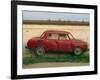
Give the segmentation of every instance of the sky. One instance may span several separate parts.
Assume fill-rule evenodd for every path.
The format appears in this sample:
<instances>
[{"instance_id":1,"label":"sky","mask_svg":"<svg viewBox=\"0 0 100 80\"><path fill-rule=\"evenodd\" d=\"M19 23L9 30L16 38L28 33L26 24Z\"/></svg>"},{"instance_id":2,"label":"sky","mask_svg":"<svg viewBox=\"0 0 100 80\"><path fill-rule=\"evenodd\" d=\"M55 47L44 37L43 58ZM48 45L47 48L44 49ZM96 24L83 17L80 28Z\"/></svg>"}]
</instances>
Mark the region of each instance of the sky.
<instances>
[{"instance_id":1,"label":"sky","mask_svg":"<svg viewBox=\"0 0 100 80\"><path fill-rule=\"evenodd\" d=\"M57 20L70 21L88 21L89 23L90 19L90 15L87 13L75 13L61 12L50 12L36 11L23 11L23 20Z\"/></svg>"}]
</instances>

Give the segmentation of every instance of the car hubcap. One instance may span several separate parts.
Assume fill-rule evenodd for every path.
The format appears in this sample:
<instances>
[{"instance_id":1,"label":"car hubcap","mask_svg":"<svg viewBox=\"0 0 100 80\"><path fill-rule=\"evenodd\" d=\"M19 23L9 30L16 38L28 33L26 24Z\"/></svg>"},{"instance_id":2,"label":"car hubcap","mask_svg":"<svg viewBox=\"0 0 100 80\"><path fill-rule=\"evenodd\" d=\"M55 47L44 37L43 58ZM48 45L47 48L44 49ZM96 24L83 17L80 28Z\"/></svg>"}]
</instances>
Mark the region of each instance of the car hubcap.
<instances>
[{"instance_id":1,"label":"car hubcap","mask_svg":"<svg viewBox=\"0 0 100 80\"><path fill-rule=\"evenodd\" d=\"M44 51L42 48L38 48L40 49L37 49L36 53L39 55L43 55Z\"/></svg>"},{"instance_id":2,"label":"car hubcap","mask_svg":"<svg viewBox=\"0 0 100 80\"><path fill-rule=\"evenodd\" d=\"M74 51L75 54L78 55L82 53L82 50L80 48L76 48Z\"/></svg>"}]
</instances>

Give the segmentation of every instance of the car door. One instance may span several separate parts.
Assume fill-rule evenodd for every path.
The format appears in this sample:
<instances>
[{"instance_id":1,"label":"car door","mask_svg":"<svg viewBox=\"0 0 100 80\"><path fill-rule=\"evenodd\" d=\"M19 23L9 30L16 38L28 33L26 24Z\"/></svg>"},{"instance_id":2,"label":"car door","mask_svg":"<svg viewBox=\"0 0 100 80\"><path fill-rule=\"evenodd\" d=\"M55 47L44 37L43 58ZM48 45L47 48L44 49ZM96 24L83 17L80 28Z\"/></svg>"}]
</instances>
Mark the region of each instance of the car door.
<instances>
[{"instance_id":1,"label":"car door","mask_svg":"<svg viewBox=\"0 0 100 80\"><path fill-rule=\"evenodd\" d=\"M52 33L48 33L44 43L45 43L46 49L50 51L57 51L58 50L58 46L57 42L58 38L58 34Z\"/></svg>"},{"instance_id":2,"label":"car door","mask_svg":"<svg viewBox=\"0 0 100 80\"><path fill-rule=\"evenodd\" d=\"M66 34L59 34L59 40L57 41L58 45L60 51L71 51L72 50L71 47L71 40L69 38Z\"/></svg>"}]
</instances>

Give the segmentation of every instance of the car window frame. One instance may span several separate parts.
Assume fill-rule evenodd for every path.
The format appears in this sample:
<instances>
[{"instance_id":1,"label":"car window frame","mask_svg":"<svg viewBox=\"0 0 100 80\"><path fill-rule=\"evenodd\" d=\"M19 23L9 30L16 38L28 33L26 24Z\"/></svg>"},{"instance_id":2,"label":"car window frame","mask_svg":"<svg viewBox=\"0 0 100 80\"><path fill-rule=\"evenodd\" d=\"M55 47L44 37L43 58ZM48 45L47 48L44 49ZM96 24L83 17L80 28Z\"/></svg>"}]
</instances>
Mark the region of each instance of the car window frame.
<instances>
[{"instance_id":1,"label":"car window frame","mask_svg":"<svg viewBox=\"0 0 100 80\"><path fill-rule=\"evenodd\" d=\"M70 40L70 36L69 38L68 34L64 34L68 36L68 39L65 38L65 40L61 40L60 38L57 39L61 41ZM59 34L60 36L60 33Z\"/></svg>"},{"instance_id":2,"label":"car window frame","mask_svg":"<svg viewBox=\"0 0 100 80\"><path fill-rule=\"evenodd\" d=\"M50 40L60 40L58 39L49 39L47 38L49 34L58 34L56 33L52 33L48 32L46 35L45 39ZM59 36L58 35L58 37L59 37Z\"/></svg>"}]
</instances>

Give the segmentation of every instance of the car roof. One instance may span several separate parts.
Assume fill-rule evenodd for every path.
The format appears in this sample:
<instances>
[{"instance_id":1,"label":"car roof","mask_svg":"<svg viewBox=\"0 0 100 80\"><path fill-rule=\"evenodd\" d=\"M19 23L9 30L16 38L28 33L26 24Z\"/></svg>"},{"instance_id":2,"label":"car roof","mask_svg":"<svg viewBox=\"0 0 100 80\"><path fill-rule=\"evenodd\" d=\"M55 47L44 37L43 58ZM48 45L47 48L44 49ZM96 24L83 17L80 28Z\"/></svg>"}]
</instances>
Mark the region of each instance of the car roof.
<instances>
[{"instance_id":1,"label":"car roof","mask_svg":"<svg viewBox=\"0 0 100 80\"><path fill-rule=\"evenodd\" d=\"M49 33L56 33L65 34L69 34L69 32L57 30L48 30L44 32Z\"/></svg>"}]
</instances>

